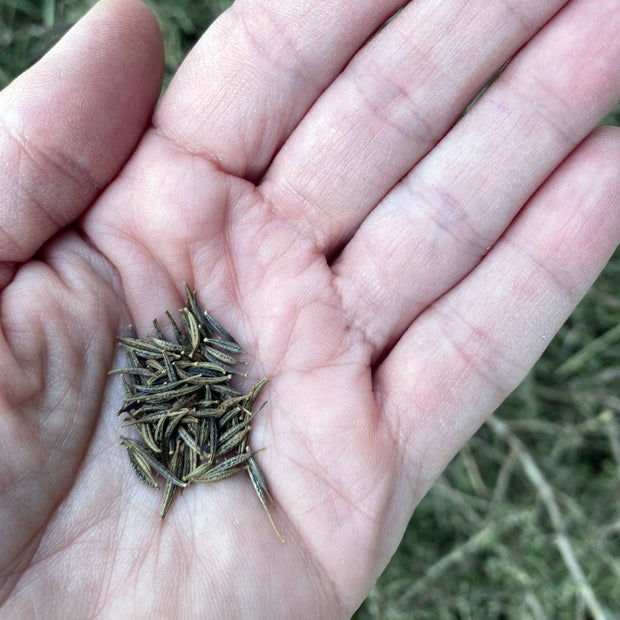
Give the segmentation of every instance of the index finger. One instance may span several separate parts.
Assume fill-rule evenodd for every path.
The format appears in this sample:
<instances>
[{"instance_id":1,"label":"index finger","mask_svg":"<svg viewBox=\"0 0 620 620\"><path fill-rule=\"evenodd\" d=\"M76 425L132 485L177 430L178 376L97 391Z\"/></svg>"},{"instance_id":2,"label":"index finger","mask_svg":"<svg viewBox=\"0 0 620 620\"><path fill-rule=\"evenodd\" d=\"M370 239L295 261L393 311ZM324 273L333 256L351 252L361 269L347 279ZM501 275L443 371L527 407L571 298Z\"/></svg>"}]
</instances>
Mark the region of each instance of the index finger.
<instances>
[{"instance_id":1,"label":"index finger","mask_svg":"<svg viewBox=\"0 0 620 620\"><path fill-rule=\"evenodd\" d=\"M331 82L357 50L406 0L372 0L317 2L313 0L290 0L286 1L246 0L237 2L214 23L182 64L155 114L155 125L164 135L190 152L206 156L227 172L253 180L261 176L277 150L319 95Z\"/></svg>"}]
</instances>

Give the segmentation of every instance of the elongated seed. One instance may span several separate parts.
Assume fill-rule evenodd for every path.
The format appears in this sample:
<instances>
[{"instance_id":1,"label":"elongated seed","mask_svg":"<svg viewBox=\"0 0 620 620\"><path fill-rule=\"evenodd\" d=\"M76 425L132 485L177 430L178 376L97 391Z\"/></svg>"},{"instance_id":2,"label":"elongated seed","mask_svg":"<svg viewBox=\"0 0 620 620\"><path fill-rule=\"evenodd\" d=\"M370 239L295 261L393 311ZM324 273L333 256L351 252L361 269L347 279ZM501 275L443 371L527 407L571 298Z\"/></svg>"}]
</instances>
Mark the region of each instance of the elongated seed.
<instances>
[{"instance_id":1,"label":"elongated seed","mask_svg":"<svg viewBox=\"0 0 620 620\"><path fill-rule=\"evenodd\" d=\"M191 368L210 370L216 372L220 374L227 374L222 369L222 364L203 361L191 361L181 360L176 362L176 366L185 369L193 369Z\"/></svg>"},{"instance_id":2,"label":"elongated seed","mask_svg":"<svg viewBox=\"0 0 620 620\"><path fill-rule=\"evenodd\" d=\"M150 377L153 375L153 371L147 368L139 367L129 367L125 368L120 368L109 370L108 374L136 375Z\"/></svg>"},{"instance_id":3,"label":"elongated seed","mask_svg":"<svg viewBox=\"0 0 620 620\"><path fill-rule=\"evenodd\" d=\"M268 382L268 378L264 378L252 386L248 395L248 408L251 408L258 395L259 395L263 388Z\"/></svg>"},{"instance_id":4,"label":"elongated seed","mask_svg":"<svg viewBox=\"0 0 620 620\"><path fill-rule=\"evenodd\" d=\"M179 397L196 391L200 389L201 385L189 384L191 385L184 384L186 386L173 390L151 393L137 393L130 398L124 399L124 402L128 403L132 402L137 403L161 403L179 398Z\"/></svg>"},{"instance_id":5,"label":"elongated seed","mask_svg":"<svg viewBox=\"0 0 620 620\"><path fill-rule=\"evenodd\" d=\"M203 340L208 346L220 349L227 352L232 353L239 355L244 355L246 352L235 342L229 340L225 340L221 338L207 338Z\"/></svg>"},{"instance_id":6,"label":"elongated seed","mask_svg":"<svg viewBox=\"0 0 620 620\"><path fill-rule=\"evenodd\" d=\"M167 340L153 337L149 340L156 346L160 353L165 351L172 355L176 359L181 359L182 355L186 349L184 346L177 343L174 343Z\"/></svg>"},{"instance_id":7,"label":"elongated seed","mask_svg":"<svg viewBox=\"0 0 620 620\"><path fill-rule=\"evenodd\" d=\"M126 350L126 357L130 367L140 367L139 359L138 358L134 351L130 350ZM140 384L144 381L138 376L133 378L134 383Z\"/></svg>"},{"instance_id":8,"label":"elongated seed","mask_svg":"<svg viewBox=\"0 0 620 620\"><path fill-rule=\"evenodd\" d=\"M170 312L166 311L166 314L170 322L178 344L185 346L188 344L187 338L181 331L178 325L175 321Z\"/></svg>"},{"instance_id":9,"label":"elongated seed","mask_svg":"<svg viewBox=\"0 0 620 620\"><path fill-rule=\"evenodd\" d=\"M194 413L195 417L200 418L217 418L221 416L224 412L224 410L220 408L208 407L197 407Z\"/></svg>"},{"instance_id":10,"label":"elongated seed","mask_svg":"<svg viewBox=\"0 0 620 620\"><path fill-rule=\"evenodd\" d=\"M191 375L187 376L184 380L189 384L195 384L203 386L209 385L223 384L231 380L231 374L226 375L206 376L199 374L196 375Z\"/></svg>"},{"instance_id":11,"label":"elongated seed","mask_svg":"<svg viewBox=\"0 0 620 620\"><path fill-rule=\"evenodd\" d=\"M225 460L213 467L210 463L205 463L199 466L187 476L187 479L193 481L199 478L203 481L207 473L212 474L216 476L242 464L252 456L252 452L247 453L240 455L236 455ZM210 479L209 481L215 481Z\"/></svg>"},{"instance_id":12,"label":"elongated seed","mask_svg":"<svg viewBox=\"0 0 620 620\"><path fill-rule=\"evenodd\" d=\"M142 437L145 443L150 450L155 453L160 453L161 449L156 443L152 433L151 425L142 423L137 426L138 431Z\"/></svg>"},{"instance_id":13,"label":"elongated seed","mask_svg":"<svg viewBox=\"0 0 620 620\"><path fill-rule=\"evenodd\" d=\"M222 441L218 442L217 451L216 456L224 455L240 445L247 436L251 430L251 426L249 425L240 430L236 433L230 436L223 442Z\"/></svg>"},{"instance_id":14,"label":"elongated seed","mask_svg":"<svg viewBox=\"0 0 620 620\"><path fill-rule=\"evenodd\" d=\"M234 420L237 416L241 414L243 410L239 405L232 407L223 415L218 419L218 426L223 429L229 426L229 423Z\"/></svg>"},{"instance_id":15,"label":"elongated seed","mask_svg":"<svg viewBox=\"0 0 620 620\"><path fill-rule=\"evenodd\" d=\"M161 382L139 386L135 391L134 397L138 398L155 394L160 394L174 390L180 387L185 387L190 383L185 379L181 379L173 383L165 382Z\"/></svg>"},{"instance_id":16,"label":"elongated seed","mask_svg":"<svg viewBox=\"0 0 620 620\"><path fill-rule=\"evenodd\" d=\"M188 429L183 426L179 426L178 431L177 430L178 435L189 448L197 453L201 458L207 456L197 444L196 437L191 434Z\"/></svg>"},{"instance_id":17,"label":"elongated seed","mask_svg":"<svg viewBox=\"0 0 620 620\"><path fill-rule=\"evenodd\" d=\"M191 483L210 483L220 481L233 476L244 468L241 466L231 468L216 472L214 469L208 472L201 476L197 477L191 478Z\"/></svg>"},{"instance_id":18,"label":"elongated seed","mask_svg":"<svg viewBox=\"0 0 620 620\"><path fill-rule=\"evenodd\" d=\"M251 474L264 495L266 495L272 505L275 505L275 502L268 489L266 481L263 474L258 465L254 457L250 457L247 462L248 469Z\"/></svg>"},{"instance_id":19,"label":"elongated seed","mask_svg":"<svg viewBox=\"0 0 620 620\"><path fill-rule=\"evenodd\" d=\"M165 365L167 376L170 383L174 383L179 380L178 374L169 357L166 351L164 351L163 354L164 365Z\"/></svg>"},{"instance_id":20,"label":"elongated seed","mask_svg":"<svg viewBox=\"0 0 620 620\"><path fill-rule=\"evenodd\" d=\"M203 315L205 319L212 329L214 331L227 340L236 344L238 344L236 341L228 331L224 329L222 325L213 318L207 311L203 311Z\"/></svg>"},{"instance_id":21,"label":"elongated seed","mask_svg":"<svg viewBox=\"0 0 620 620\"><path fill-rule=\"evenodd\" d=\"M188 334L191 347L192 347L190 357L192 357L200 345L201 339L199 324L195 316L186 308L181 310L184 326Z\"/></svg>"},{"instance_id":22,"label":"elongated seed","mask_svg":"<svg viewBox=\"0 0 620 620\"><path fill-rule=\"evenodd\" d=\"M122 436L121 440L125 445L129 445L136 450L136 451L154 470L168 480L179 486L187 486L187 483L174 476L167 468L154 457L145 444L135 440L130 439Z\"/></svg>"},{"instance_id":23,"label":"elongated seed","mask_svg":"<svg viewBox=\"0 0 620 620\"><path fill-rule=\"evenodd\" d=\"M173 501L178 486L169 480L167 480L164 491L164 494L160 510L160 519L164 519ZM170 463L170 468L173 474L177 476L182 473L183 455L183 450L180 442L177 441L176 447Z\"/></svg>"},{"instance_id":24,"label":"elongated seed","mask_svg":"<svg viewBox=\"0 0 620 620\"><path fill-rule=\"evenodd\" d=\"M205 345L201 350L201 351L205 357L209 356L215 358L219 362L232 366L241 363L238 359L211 346Z\"/></svg>"},{"instance_id":25,"label":"elongated seed","mask_svg":"<svg viewBox=\"0 0 620 620\"><path fill-rule=\"evenodd\" d=\"M206 349L203 348L202 353L203 357L208 361L215 364L219 364L222 370L227 373L234 374L239 375L237 376L247 377L247 373L245 373L237 369L230 365L220 361L215 357L209 353Z\"/></svg>"},{"instance_id":26,"label":"elongated seed","mask_svg":"<svg viewBox=\"0 0 620 620\"><path fill-rule=\"evenodd\" d=\"M186 303L189 308L198 321L200 321L200 317L204 313L197 300L196 293L190 289L187 283L184 283L184 286L186 294Z\"/></svg>"},{"instance_id":27,"label":"elongated seed","mask_svg":"<svg viewBox=\"0 0 620 620\"><path fill-rule=\"evenodd\" d=\"M122 379L124 393L126 398L130 398L134 395L134 391L133 386L132 384L128 382L125 376L123 376Z\"/></svg>"},{"instance_id":28,"label":"elongated seed","mask_svg":"<svg viewBox=\"0 0 620 620\"><path fill-rule=\"evenodd\" d=\"M159 354L161 353L161 350L155 345L141 339L135 338L118 337L117 339L120 344L126 349L131 352L145 352Z\"/></svg>"},{"instance_id":29,"label":"elongated seed","mask_svg":"<svg viewBox=\"0 0 620 620\"><path fill-rule=\"evenodd\" d=\"M273 505L275 504L267 488L264 477L253 458L248 460L247 469L251 482L258 497L266 513L274 531L283 544L285 540L277 529L265 500L265 491Z\"/></svg>"},{"instance_id":30,"label":"elongated seed","mask_svg":"<svg viewBox=\"0 0 620 620\"><path fill-rule=\"evenodd\" d=\"M181 413L169 419L164 435L163 442L165 446L173 440L173 434L176 430L178 435L178 428L180 424L185 416L185 412L181 412Z\"/></svg>"},{"instance_id":31,"label":"elongated seed","mask_svg":"<svg viewBox=\"0 0 620 620\"><path fill-rule=\"evenodd\" d=\"M193 469L187 474L184 476L184 480L189 481L193 481L197 477L204 476L207 472L215 467L210 461L207 461L202 463Z\"/></svg>"},{"instance_id":32,"label":"elongated seed","mask_svg":"<svg viewBox=\"0 0 620 620\"><path fill-rule=\"evenodd\" d=\"M192 292L185 283L185 287L187 299L187 304L200 325L206 336L219 335L227 340L236 344L236 342L228 332L203 309L197 301L196 292Z\"/></svg>"},{"instance_id":33,"label":"elongated seed","mask_svg":"<svg viewBox=\"0 0 620 620\"><path fill-rule=\"evenodd\" d=\"M160 510L160 518L162 521L165 517L171 505L174 498L176 492L179 487L168 480L167 479L164 489L164 493Z\"/></svg>"},{"instance_id":34,"label":"elongated seed","mask_svg":"<svg viewBox=\"0 0 620 620\"><path fill-rule=\"evenodd\" d=\"M159 324L158 320L155 317L152 321L157 338L162 340L166 340L166 338Z\"/></svg>"},{"instance_id":35,"label":"elongated seed","mask_svg":"<svg viewBox=\"0 0 620 620\"><path fill-rule=\"evenodd\" d=\"M121 442L126 448L131 467L140 481L147 486L154 488L159 487L152 473L150 465L141 457L140 453L130 446Z\"/></svg>"},{"instance_id":36,"label":"elongated seed","mask_svg":"<svg viewBox=\"0 0 620 620\"><path fill-rule=\"evenodd\" d=\"M156 441L163 447L164 445L164 433L167 420L169 416L162 416L156 423L154 436Z\"/></svg>"},{"instance_id":37,"label":"elongated seed","mask_svg":"<svg viewBox=\"0 0 620 620\"><path fill-rule=\"evenodd\" d=\"M245 398L247 396L242 394L237 390L225 384L219 385L215 384L212 388L212 390L221 396L226 398L241 397Z\"/></svg>"},{"instance_id":38,"label":"elongated seed","mask_svg":"<svg viewBox=\"0 0 620 620\"><path fill-rule=\"evenodd\" d=\"M222 443L226 442L229 438L245 428L249 425L252 418L251 414L245 417L240 421L233 425L229 427L223 432L219 436L218 442Z\"/></svg>"},{"instance_id":39,"label":"elongated seed","mask_svg":"<svg viewBox=\"0 0 620 620\"><path fill-rule=\"evenodd\" d=\"M218 425L216 419L212 418L204 421L209 424L209 452L208 457L210 463L214 462L216 455L217 451L218 435Z\"/></svg>"}]
</instances>

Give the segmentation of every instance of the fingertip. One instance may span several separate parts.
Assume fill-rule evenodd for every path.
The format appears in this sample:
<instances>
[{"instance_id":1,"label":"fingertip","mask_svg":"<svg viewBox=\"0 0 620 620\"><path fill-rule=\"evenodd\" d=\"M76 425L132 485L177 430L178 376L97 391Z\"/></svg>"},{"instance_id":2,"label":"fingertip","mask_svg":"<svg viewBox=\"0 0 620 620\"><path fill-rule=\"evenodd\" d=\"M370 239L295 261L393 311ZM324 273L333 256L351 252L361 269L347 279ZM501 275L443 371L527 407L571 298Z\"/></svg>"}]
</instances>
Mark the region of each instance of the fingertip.
<instances>
[{"instance_id":1,"label":"fingertip","mask_svg":"<svg viewBox=\"0 0 620 620\"><path fill-rule=\"evenodd\" d=\"M620 177L620 128L611 126L601 126L592 131L571 153L551 178L552 186L564 186L582 194L582 209L591 208L598 214L596 218L608 232L611 245L617 244L620 239ZM591 216L584 219L589 222Z\"/></svg>"},{"instance_id":2,"label":"fingertip","mask_svg":"<svg viewBox=\"0 0 620 620\"><path fill-rule=\"evenodd\" d=\"M600 126L590 133L581 146L583 154L594 159L607 170L608 168L613 174L614 180L620 182L620 176L617 174L620 169L620 127L610 126Z\"/></svg>"}]
</instances>

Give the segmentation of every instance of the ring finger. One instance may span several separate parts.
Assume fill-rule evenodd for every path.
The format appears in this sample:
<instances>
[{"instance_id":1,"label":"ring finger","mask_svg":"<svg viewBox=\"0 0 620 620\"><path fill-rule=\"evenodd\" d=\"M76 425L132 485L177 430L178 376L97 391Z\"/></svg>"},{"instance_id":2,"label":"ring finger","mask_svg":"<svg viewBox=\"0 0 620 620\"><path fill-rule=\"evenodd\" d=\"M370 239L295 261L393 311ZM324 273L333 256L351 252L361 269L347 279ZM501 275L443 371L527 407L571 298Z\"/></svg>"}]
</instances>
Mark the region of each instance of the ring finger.
<instances>
[{"instance_id":1,"label":"ring finger","mask_svg":"<svg viewBox=\"0 0 620 620\"><path fill-rule=\"evenodd\" d=\"M595 9L585 0L571 3L530 42L460 123L395 188L367 218L334 265L337 285L349 314L374 346L375 358L392 345L421 310L463 278L496 242L528 199L569 153L586 136L620 97L620 76L616 70L620 59L620 15L615 0L600 1Z\"/></svg>"}]
</instances>

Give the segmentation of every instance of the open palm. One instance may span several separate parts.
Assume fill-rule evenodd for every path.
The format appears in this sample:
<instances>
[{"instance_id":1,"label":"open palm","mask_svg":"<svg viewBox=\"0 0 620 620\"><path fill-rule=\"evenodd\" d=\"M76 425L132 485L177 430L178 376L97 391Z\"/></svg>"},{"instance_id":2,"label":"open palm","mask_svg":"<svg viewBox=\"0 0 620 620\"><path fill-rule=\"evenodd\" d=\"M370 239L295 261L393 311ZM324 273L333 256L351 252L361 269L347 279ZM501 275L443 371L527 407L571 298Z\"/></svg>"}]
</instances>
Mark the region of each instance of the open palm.
<instances>
[{"instance_id":1,"label":"open palm","mask_svg":"<svg viewBox=\"0 0 620 620\"><path fill-rule=\"evenodd\" d=\"M532 2L418 2L410 4L370 41L369 37L403 1L238 3L218 20L187 59L153 116L161 79L161 38L149 10L134 0L104 0L49 55L2 93L0 100L1 225L0 460L0 599L9 617L213 617L326 618L347 616L357 607L394 551L415 505L458 449L522 378L608 259L620 237L620 137L614 129L591 130L620 96L620 14L616 0ZM146 334L153 318L181 305L183 280L197 290L200 301L248 350L248 381L271 378L263 393L270 403L255 419L252 443L278 506L272 514L287 542L279 543L246 476L187 489L162 523L157 517L160 495L134 479L118 439L121 384L106 374L115 362L115 337L130 323ZM514 60L466 116L454 124L484 83L514 54Z\"/></svg>"}]
</instances>

